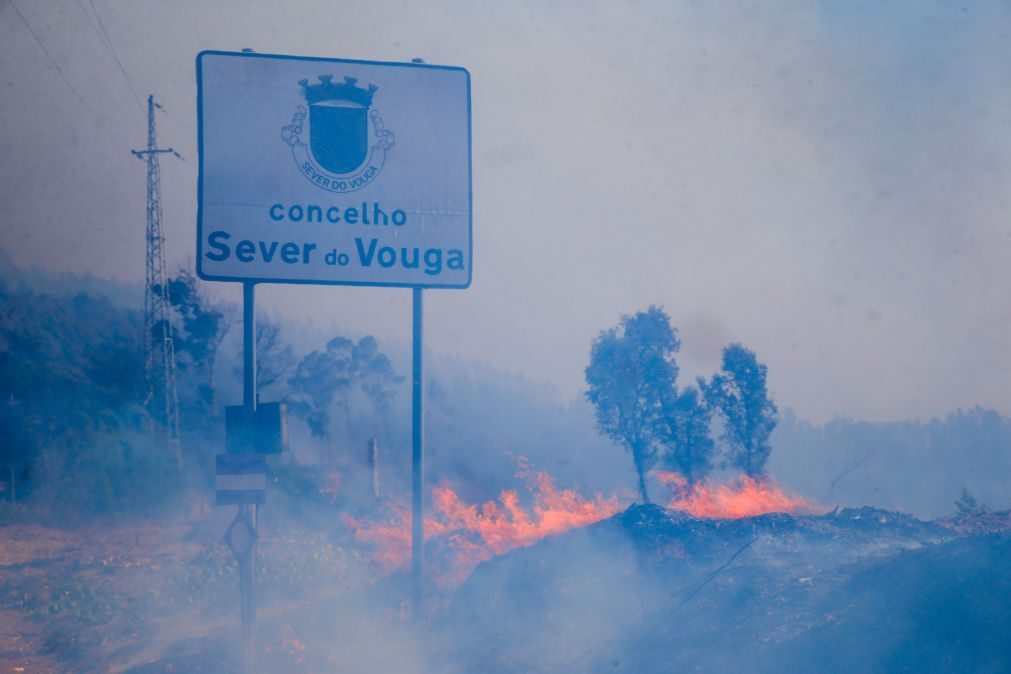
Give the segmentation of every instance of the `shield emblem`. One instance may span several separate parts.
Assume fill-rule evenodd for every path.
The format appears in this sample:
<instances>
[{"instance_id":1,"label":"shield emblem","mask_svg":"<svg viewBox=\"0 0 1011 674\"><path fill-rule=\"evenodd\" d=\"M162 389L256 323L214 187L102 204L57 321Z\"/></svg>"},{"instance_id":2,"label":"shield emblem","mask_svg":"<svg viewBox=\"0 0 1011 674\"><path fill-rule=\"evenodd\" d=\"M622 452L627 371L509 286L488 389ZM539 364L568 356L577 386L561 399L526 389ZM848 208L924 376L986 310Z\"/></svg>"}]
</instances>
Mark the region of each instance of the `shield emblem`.
<instances>
[{"instance_id":1,"label":"shield emblem","mask_svg":"<svg viewBox=\"0 0 1011 674\"><path fill-rule=\"evenodd\" d=\"M368 149L368 129L367 108L349 101L329 100L310 105L310 145L314 158L326 170L339 174L351 172L365 161Z\"/></svg>"}]
</instances>

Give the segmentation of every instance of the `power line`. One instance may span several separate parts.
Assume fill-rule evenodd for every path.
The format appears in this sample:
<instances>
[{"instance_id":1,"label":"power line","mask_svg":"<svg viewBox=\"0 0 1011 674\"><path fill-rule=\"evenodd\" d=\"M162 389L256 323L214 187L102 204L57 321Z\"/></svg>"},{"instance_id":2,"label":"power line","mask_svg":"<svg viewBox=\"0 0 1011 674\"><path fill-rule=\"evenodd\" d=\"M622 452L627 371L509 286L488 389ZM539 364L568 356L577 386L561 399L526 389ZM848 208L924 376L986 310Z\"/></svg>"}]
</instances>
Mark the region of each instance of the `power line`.
<instances>
[{"instance_id":1,"label":"power line","mask_svg":"<svg viewBox=\"0 0 1011 674\"><path fill-rule=\"evenodd\" d=\"M54 67L64 82L84 107L98 120L98 116L86 102L81 95L69 80L63 70L55 60L15 3L14 0L10 0L10 4L25 26L29 31L42 51L49 61Z\"/></svg>"},{"instance_id":2,"label":"power line","mask_svg":"<svg viewBox=\"0 0 1011 674\"><path fill-rule=\"evenodd\" d=\"M78 4L88 19L93 30L110 52L127 84L139 109L143 112L144 107L136 90L117 53L94 1L95 0L87 0L91 10L90 14L85 7L84 0L77 0ZM176 119L169 118L177 128L185 130ZM176 152L174 156L185 161L183 156ZM158 109L165 111L164 106L158 105ZM92 12L95 18L92 19Z\"/></svg>"},{"instance_id":3,"label":"power line","mask_svg":"<svg viewBox=\"0 0 1011 674\"><path fill-rule=\"evenodd\" d=\"M143 107L139 97L122 63L119 58L112 41L107 31L93 0L88 0L105 42L111 54L124 78L139 109L143 112ZM78 0L80 5L82 0Z\"/></svg>"},{"instance_id":4,"label":"power line","mask_svg":"<svg viewBox=\"0 0 1011 674\"><path fill-rule=\"evenodd\" d=\"M55 69L63 81L81 104L93 117L99 125L112 135L112 131L106 126L100 117L92 107L87 103L78 90L74 87L61 67L56 61L51 54L13 0L9 0L11 6L22 22L34 39L50 63ZM120 142L126 142L121 138L117 137Z\"/></svg>"},{"instance_id":5,"label":"power line","mask_svg":"<svg viewBox=\"0 0 1011 674\"><path fill-rule=\"evenodd\" d=\"M82 12L89 18L89 23L100 39L106 46L117 65L139 108L143 112L144 108L140 101L140 97L120 59L99 12L93 0L87 0L98 26L96 27L84 5L84 0L77 0ZM174 156L185 162L185 158L178 151L172 150ZM156 108L166 112L165 108L159 104L155 104Z\"/></svg>"},{"instance_id":6,"label":"power line","mask_svg":"<svg viewBox=\"0 0 1011 674\"><path fill-rule=\"evenodd\" d=\"M83 0L77 0L77 3L87 18L90 25L98 38L109 47L107 42L100 32L98 27L92 15L85 6Z\"/></svg>"}]
</instances>

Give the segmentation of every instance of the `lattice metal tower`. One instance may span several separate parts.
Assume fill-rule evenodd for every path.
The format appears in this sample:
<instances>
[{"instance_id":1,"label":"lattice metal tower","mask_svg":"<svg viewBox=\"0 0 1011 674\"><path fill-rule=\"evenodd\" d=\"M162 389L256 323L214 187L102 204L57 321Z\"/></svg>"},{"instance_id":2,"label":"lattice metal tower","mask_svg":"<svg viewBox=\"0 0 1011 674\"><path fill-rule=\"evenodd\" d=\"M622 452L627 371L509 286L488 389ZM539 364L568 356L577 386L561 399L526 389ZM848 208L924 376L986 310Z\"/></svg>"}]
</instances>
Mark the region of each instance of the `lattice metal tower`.
<instances>
[{"instance_id":1,"label":"lattice metal tower","mask_svg":"<svg viewBox=\"0 0 1011 674\"><path fill-rule=\"evenodd\" d=\"M147 149L131 152L147 163L146 262L145 311L144 324L145 346L145 370L148 392L145 404L153 417L164 423L167 439L181 468L181 454L179 440L179 409L176 383L175 354L170 319L170 308L162 227L162 213L160 179L159 154L168 153L180 157L172 148L157 148L154 110L162 108L149 95L147 116L148 126Z\"/></svg>"}]
</instances>

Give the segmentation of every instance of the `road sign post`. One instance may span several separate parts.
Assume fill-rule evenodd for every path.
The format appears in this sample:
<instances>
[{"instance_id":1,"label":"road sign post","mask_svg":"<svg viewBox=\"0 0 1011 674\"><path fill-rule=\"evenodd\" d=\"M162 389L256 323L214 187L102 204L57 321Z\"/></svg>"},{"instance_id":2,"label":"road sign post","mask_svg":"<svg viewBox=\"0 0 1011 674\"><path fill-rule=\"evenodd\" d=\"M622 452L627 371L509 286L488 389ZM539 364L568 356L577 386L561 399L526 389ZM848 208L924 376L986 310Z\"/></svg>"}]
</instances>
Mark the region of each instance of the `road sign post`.
<instances>
[{"instance_id":1,"label":"road sign post","mask_svg":"<svg viewBox=\"0 0 1011 674\"><path fill-rule=\"evenodd\" d=\"M244 290L244 406L250 415L256 412L254 302L254 283L279 283L406 287L413 288L412 449L412 595L414 616L423 616L422 565L424 546L423 511L424 493L423 444L422 291L427 288L466 289L473 279L470 78L466 69L417 63L396 63L210 51L197 56L199 150L197 272L203 280L242 282Z\"/></svg>"},{"instance_id":2,"label":"road sign post","mask_svg":"<svg viewBox=\"0 0 1011 674\"><path fill-rule=\"evenodd\" d=\"M253 656L255 644L256 594L255 586L258 525L258 503L239 505L239 514L251 522L252 538L249 553L239 560L241 615L244 651L244 666L246 674L251 674L253 666ZM252 418L256 414L257 402L255 325L255 284L246 281L243 285L243 348L244 356L243 379L243 403L248 416Z\"/></svg>"},{"instance_id":3,"label":"road sign post","mask_svg":"<svg viewBox=\"0 0 1011 674\"><path fill-rule=\"evenodd\" d=\"M412 313L413 317L412 364L412 609L415 619L422 619L424 612L423 562L424 556L424 433L423 320L423 290L416 287L413 291Z\"/></svg>"}]
</instances>

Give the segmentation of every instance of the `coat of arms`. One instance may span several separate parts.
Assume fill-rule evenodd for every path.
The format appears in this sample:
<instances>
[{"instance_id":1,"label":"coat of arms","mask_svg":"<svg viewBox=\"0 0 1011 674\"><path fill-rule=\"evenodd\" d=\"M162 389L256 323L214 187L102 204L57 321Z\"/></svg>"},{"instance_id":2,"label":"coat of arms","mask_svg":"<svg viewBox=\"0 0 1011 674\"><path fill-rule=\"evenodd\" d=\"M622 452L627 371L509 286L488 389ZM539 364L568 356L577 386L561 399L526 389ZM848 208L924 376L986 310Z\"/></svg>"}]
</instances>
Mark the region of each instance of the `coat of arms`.
<instances>
[{"instance_id":1,"label":"coat of arms","mask_svg":"<svg viewBox=\"0 0 1011 674\"><path fill-rule=\"evenodd\" d=\"M367 88L357 86L357 78L345 77L342 83L334 83L332 75L319 75L317 84L310 84L306 78L299 82L308 108L299 104L290 124L282 128L282 139L292 148L293 158L300 171L314 184L329 191L342 193L358 190L372 182L382 169L388 152L394 146L394 133L385 128L377 110L372 107L373 98L378 88L371 83Z\"/></svg>"}]
</instances>

